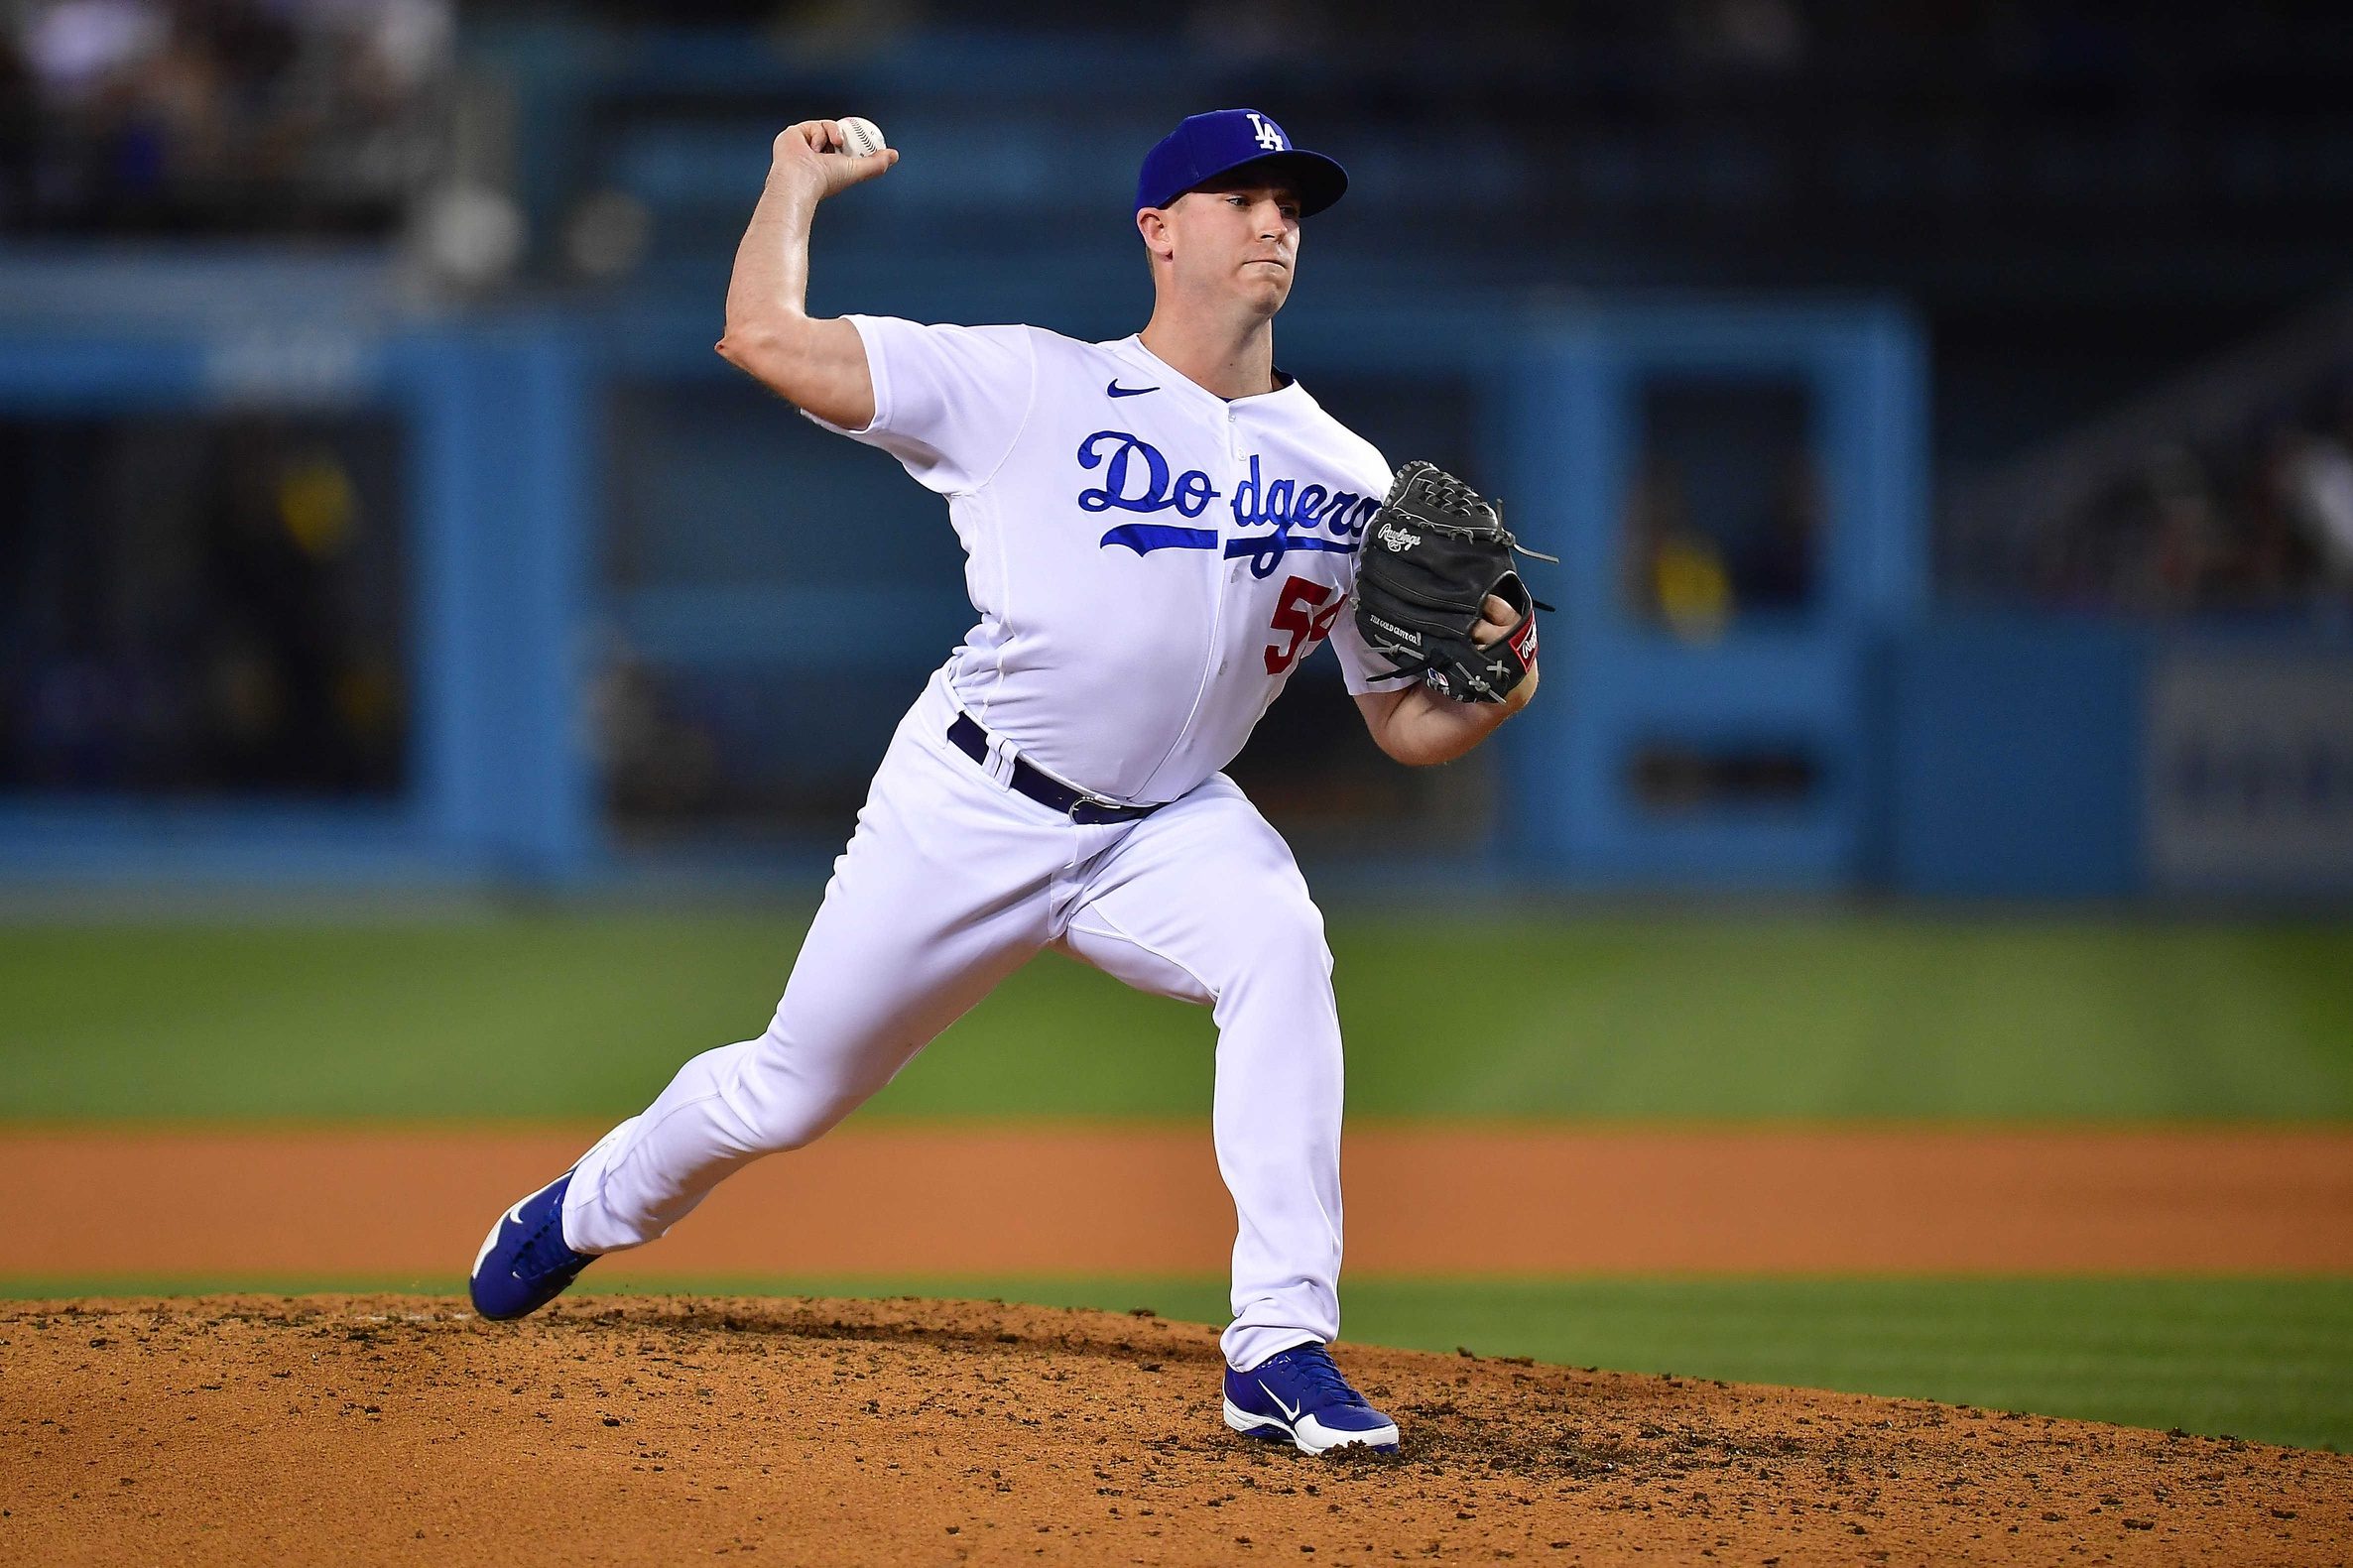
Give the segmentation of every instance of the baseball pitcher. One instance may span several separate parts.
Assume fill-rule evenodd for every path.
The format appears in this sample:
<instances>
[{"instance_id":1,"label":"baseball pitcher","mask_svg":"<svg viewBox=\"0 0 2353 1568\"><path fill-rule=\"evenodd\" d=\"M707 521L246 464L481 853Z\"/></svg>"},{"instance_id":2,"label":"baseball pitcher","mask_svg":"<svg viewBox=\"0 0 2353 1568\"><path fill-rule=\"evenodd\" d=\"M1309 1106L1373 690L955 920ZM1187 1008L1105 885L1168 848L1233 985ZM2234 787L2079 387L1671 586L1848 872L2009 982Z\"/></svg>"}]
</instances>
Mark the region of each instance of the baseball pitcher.
<instances>
[{"instance_id":1,"label":"baseball pitcher","mask_svg":"<svg viewBox=\"0 0 2353 1568\"><path fill-rule=\"evenodd\" d=\"M1344 1445L1395 1448L1399 1428L1349 1387L1325 1351L1340 1326L1342 1044L1321 918L1285 842L1223 772L1301 660L1328 639L1374 740L1401 764L1437 765L1472 750L1537 689L1535 614L1494 508L1424 462L1397 472L1274 363L1273 326L1300 267L1302 223L1342 196L1345 171L1253 109L1190 116L1143 159L1133 216L1155 283L1155 308L1140 334L1085 343L1035 326L927 325L885 316L811 317L805 308L810 225L818 204L892 169L898 157L865 122L805 121L784 132L735 263L719 353L830 430L885 450L948 505L977 621L901 722L765 1033L691 1058L652 1106L599 1140L569 1171L499 1218L474 1265L471 1298L484 1318L520 1318L562 1291L595 1257L659 1239L734 1169L819 1138L889 1081L929 1041L1042 948L1056 947L1142 990L1211 1007L1218 1029L1212 1137L1237 1213L1224 1411L1229 1426L1316 1453Z\"/></svg>"}]
</instances>

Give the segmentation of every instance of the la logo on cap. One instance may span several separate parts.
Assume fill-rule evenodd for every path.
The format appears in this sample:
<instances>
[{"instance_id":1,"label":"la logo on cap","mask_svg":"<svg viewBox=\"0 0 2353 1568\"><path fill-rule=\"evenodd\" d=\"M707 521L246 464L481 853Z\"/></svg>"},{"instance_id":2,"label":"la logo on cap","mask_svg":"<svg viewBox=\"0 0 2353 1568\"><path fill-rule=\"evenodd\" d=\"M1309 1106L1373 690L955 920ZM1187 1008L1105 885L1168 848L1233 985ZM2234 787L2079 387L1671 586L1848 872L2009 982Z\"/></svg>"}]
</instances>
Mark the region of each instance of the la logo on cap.
<instances>
[{"instance_id":1,"label":"la logo on cap","mask_svg":"<svg viewBox=\"0 0 2353 1568\"><path fill-rule=\"evenodd\" d=\"M1326 156L1297 147L1282 126L1262 111L1237 107L1190 115L1148 152L1138 173L1136 210L1166 207L1183 193L1247 166L1266 178L1290 184L1299 198L1300 217L1311 216L1329 207L1346 190L1347 177L1340 165Z\"/></svg>"}]
</instances>

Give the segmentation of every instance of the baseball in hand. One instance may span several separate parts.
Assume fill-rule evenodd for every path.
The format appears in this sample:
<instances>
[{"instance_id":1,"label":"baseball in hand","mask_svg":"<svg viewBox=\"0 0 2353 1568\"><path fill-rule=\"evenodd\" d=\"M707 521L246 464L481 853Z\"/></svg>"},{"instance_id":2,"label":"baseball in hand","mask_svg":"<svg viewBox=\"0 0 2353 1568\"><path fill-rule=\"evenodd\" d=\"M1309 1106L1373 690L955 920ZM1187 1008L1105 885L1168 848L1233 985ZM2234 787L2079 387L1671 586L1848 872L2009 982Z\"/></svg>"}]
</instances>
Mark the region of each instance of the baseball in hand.
<instances>
[{"instance_id":1,"label":"baseball in hand","mask_svg":"<svg viewBox=\"0 0 2353 1568\"><path fill-rule=\"evenodd\" d=\"M882 132L872 121L859 116L846 116L837 121L844 144L842 151L854 156L871 156L882 152L887 145Z\"/></svg>"}]
</instances>

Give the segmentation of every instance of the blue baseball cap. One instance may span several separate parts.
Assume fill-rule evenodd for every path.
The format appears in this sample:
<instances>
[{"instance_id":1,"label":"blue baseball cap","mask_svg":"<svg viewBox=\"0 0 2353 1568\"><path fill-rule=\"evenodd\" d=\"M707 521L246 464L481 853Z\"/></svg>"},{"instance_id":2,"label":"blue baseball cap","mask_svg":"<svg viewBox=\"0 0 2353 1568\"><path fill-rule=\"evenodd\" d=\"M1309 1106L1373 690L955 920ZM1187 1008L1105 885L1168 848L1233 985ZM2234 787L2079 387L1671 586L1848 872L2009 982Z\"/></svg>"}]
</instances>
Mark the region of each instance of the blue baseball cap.
<instances>
[{"instance_id":1,"label":"blue baseball cap","mask_svg":"<svg viewBox=\"0 0 2353 1568\"><path fill-rule=\"evenodd\" d=\"M1329 157L1294 147L1288 135L1270 117L1253 109L1227 109L1189 116L1146 155L1138 179L1136 209L1166 207L1188 189L1247 166L1261 166L1296 186L1302 216L1318 213L1336 202L1346 189L1347 176L1342 166Z\"/></svg>"}]
</instances>

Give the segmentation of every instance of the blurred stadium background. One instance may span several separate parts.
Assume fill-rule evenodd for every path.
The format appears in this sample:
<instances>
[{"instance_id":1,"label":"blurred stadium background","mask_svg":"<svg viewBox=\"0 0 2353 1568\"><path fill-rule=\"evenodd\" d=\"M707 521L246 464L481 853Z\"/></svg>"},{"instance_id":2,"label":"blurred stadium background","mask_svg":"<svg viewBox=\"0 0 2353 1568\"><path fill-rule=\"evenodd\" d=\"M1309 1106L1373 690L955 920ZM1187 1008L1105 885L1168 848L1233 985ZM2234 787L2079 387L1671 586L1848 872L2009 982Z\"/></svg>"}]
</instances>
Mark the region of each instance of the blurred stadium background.
<instances>
[{"instance_id":1,"label":"blurred stadium background","mask_svg":"<svg viewBox=\"0 0 2353 1568\"><path fill-rule=\"evenodd\" d=\"M2329 5L1619 0L1454 7L1301 0L960 10L941 1L451 4L446 0L4 0L0 49L0 1157L75 1136L521 1122L591 1129L640 1105L687 1053L759 1029L891 724L966 624L959 557L935 504L879 455L821 435L712 355L730 255L783 123L854 110L884 125L905 164L820 214L812 306L1121 335L1149 305L1124 207L1140 152L1185 112L1247 102L1349 164L1352 194L1311 232L1282 358L1393 460L1425 455L1481 478L1527 542L1557 553L1545 698L1473 760L1410 775L1373 752L1326 657L1308 662L1238 767L1333 911L1358 1118L1458 1126L2201 1126L2342 1135L2353 1119L2353 21ZM1975 1400L2314 1442L2353 1442L2353 1278L2190 1267L2167 1273L1364 1278L1350 1292L1359 1337ZM876 1105L876 1126L1200 1119L1208 1025L1049 960L962 1024ZM832 1278L753 1256L733 1283L974 1291L1220 1313L1213 1269L1155 1281L925 1271ZM438 1277L62 1270L0 1253L12 1292L363 1283L455 1290L470 1230ZM1476 940L1517 960L1495 995L1465 995L1444 955ZM1435 941L1392 913L1400 890L1486 911Z\"/></svg>"}]
</instances>

